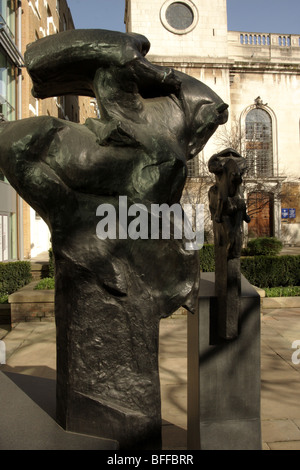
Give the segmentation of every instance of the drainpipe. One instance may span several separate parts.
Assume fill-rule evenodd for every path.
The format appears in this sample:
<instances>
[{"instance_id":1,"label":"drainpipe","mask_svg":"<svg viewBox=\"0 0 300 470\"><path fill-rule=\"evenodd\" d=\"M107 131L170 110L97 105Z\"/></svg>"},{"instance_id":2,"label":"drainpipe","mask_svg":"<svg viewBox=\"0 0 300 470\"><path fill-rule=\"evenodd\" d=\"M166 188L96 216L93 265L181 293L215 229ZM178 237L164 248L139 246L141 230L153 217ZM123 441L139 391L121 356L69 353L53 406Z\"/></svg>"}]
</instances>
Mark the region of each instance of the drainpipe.
<instances>
[{"instance_id":1,"label":"drainpipe","mask_svg":"<svg viewBox=\"0 0 300 470\"><path fill-rule=\"evenodd\" d=\"M24 241L23 218L23 201L21 197L17 195L18 220L18 256L19 260L24 260ZM22 52L22 5L21 0L17 0L17 5L17 47L20 53ZM20 67L18 70L17 95L17 120L22 119L22 70Z\"/></svg>"}]
</instances>

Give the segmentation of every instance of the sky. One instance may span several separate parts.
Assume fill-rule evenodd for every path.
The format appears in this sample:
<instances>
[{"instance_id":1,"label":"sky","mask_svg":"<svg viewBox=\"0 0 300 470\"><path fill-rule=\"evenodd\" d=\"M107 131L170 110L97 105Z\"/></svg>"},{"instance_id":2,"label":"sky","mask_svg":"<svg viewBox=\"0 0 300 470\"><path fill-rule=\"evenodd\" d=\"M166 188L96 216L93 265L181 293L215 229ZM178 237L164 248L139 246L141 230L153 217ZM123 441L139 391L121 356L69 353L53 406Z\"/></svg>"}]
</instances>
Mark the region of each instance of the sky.
<instances>
[{"instance_id":1,"label":"sky","mask_svg":"<svg viewBox=\"0 0 300 470\"><path fill-rule=\"evenodd\" d=\"M257 32L291 34L300 34L300 0L227 0L228 22L228 29L234 31ZM84 28L92 28L107 29L125 32L124 18L125 0L67 0L77 29Z\"/></svg>"}]
</instances>

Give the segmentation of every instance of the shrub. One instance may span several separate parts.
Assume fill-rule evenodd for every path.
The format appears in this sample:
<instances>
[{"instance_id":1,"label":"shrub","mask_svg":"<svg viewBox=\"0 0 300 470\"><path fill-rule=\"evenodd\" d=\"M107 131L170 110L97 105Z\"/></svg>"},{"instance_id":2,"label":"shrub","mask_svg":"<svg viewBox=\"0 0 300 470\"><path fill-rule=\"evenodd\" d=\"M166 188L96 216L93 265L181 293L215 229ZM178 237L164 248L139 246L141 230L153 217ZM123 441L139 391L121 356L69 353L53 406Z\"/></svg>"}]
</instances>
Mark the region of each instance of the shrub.
<instances>
[{"instance_id":1,"label":"shrub","mask_svg":"<svg viewBox=\"0 0 300 470\"><path fill-rule=\"evenodd\" d=\"M50 290L55 288L55 280L53 277L41 279L35 287L35 290Z\"/></svg>"},{"instance_id":2,"label":"shrub","mask_svg":"<svg viewBox=\"0 0 300 470\"><path fill-rule=\"evenodd\" d=\"M261 255L260 256L248 257L241 257L241 272L251 284L262 288L284 286L300 286L300 255L269 256ZM214 245L204 245L199 253L200 259L200 269L204 272L215 272L214 249Z\"/></svg>"},{"instance_id":3,"label":"shrub","mask_svg":"<svg viewBox=\"0 0 300 470\"><path fill-rule=\"evenodd\" d=\"M278 239L274 237L262 237L254 239L248 241L246 253L247 255L252 256L262 255L271 256L279 254L283 246L282 242Z\"/></svg>"},{"instance_id":4,"label":"shrub","mask_svg":"<svg viewBox=\"0 0 300 470\"><path fill-rule=\"evenodd\" d=\"M209 244L205 244L202 248L199 253L200 259L200 270L203 272L214 272L215 270L214 246L215 245Z\"/></svg>"},{"instance_id":5,"label":"shrub","mask_svg":"<svg viewBox=\"0 0 300 470\"><path fill-rule=\"evenodd\" d=\"M290 286L300 286L300 255L286 255L284 256L258 256L241 258L241 271L248 281L255 286L263 288L267 287Z\"/></svg>"},{"instance_id":6,"label":"shrub","mask_svg":"<svg viewBox=\"0 0 300 470\"><path fill-rule=\"evenodd\" d=\"M54 277L55 275L55 265L53 251L51 247L48 252L49 254L49 277Z\"/></svg>"},{"instance_id":7,"label":"shrub","mask_svg":"<svg viewBox=\"0 0 300 470\"><path fill-rule=\"evenodd\" d=\"M30 282L32 279L31 270L31 266L30 262L24 261L16 261L18 262L0 263L0 296L7 295L11 294Z\"/></svg>"},{"instance_id":8,"label":"shrub","mask_svg":"<svg viewBox=\"0 0 300 470\"><path fill-rule=\"evenodd\" d=\"M7 304L8 302L8 294L0 294L0 304Z\"/></svg>"},{"instance_id":9,"label":"shrub","mask_svg":"<svg viewBox=\"0 0 300 470\"><path fill-rule=\"evenodd\" d=\"M266 297L285 297L296 296L300 296L300 286L290 287L280 287L266 288L265 291Z\"/></svg>"}]
</instances>

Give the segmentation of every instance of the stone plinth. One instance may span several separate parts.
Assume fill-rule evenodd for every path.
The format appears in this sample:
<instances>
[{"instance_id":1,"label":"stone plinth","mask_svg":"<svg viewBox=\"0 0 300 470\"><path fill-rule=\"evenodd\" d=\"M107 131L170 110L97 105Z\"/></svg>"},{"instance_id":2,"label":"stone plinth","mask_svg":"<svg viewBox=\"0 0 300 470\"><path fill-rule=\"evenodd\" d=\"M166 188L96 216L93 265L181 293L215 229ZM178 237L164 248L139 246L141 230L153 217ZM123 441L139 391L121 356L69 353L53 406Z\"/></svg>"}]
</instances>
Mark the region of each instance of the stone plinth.
<instances>
[{"instance_id":1,"label":"stone plinth","mask_svg":"<svg viewBox=\"0 0 300 470\"><path fill-rule=\"evenodd\" d=\"M224 340L217 335L217 299L215 295L215 284L214 273L202 273L200 283L199 310L195 315L189 314L188 323L188 449L217 450L261 450L260 396L260 296L242 275L241 306L239 324L239 336L233 340Z\"/></svg>"}]
</instances>

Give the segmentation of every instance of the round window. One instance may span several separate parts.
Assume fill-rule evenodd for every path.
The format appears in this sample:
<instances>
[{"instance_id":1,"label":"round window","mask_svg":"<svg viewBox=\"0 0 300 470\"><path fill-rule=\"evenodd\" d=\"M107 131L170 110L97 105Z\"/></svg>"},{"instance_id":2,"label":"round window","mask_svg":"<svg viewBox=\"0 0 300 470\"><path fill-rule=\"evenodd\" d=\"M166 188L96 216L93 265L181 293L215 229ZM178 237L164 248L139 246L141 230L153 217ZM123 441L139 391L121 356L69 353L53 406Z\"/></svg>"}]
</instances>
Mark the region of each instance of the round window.
<instances>
[{"instance_id":1,"label":"round window","mask_svg":"<svg viewBox=\"0 0 300 470\"><path fill-rule=\"evenodd\" d=\"M161 9L161 20L165 28L174 33L179 34L185 34L191 31L196 26L198 19L198 13L196 8L192 1L190 0L179 1L167 0L164 4Z\"/></svg>"},{"instance_id":2,"label":"round window","mask_svg":"<svg viewBox=\"0 0 300 470\"><path fill-rule=\"evenodd\" d=\"M170 26L178 30L183 30L188 28L192 25L194 18L193 12L190 7L186 4L181 2L174 2L167 7L166 14L166 19Z\"/></svg>"}]
</instances>

